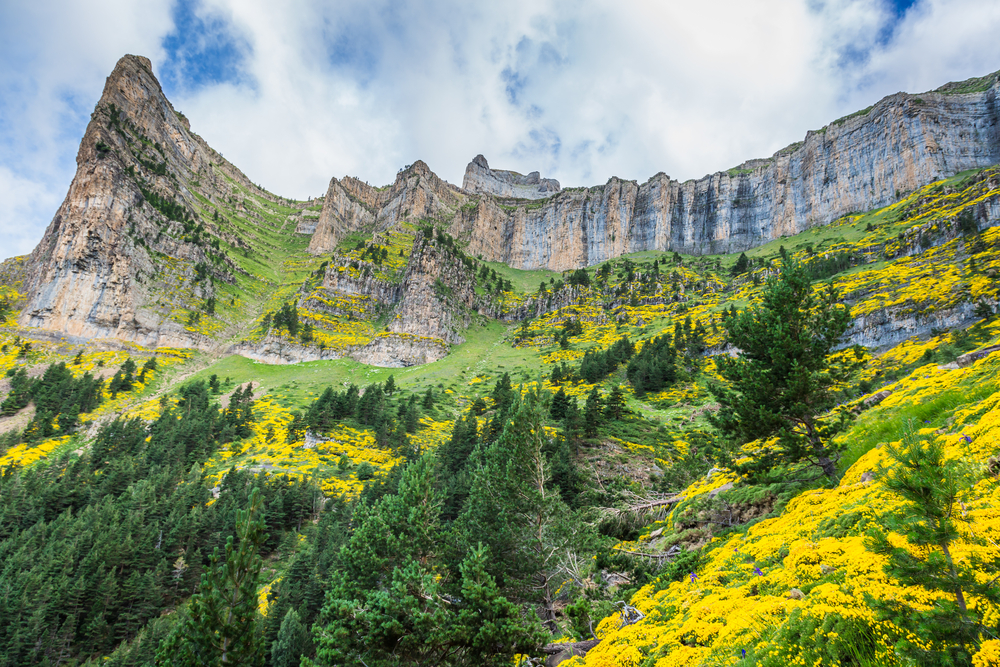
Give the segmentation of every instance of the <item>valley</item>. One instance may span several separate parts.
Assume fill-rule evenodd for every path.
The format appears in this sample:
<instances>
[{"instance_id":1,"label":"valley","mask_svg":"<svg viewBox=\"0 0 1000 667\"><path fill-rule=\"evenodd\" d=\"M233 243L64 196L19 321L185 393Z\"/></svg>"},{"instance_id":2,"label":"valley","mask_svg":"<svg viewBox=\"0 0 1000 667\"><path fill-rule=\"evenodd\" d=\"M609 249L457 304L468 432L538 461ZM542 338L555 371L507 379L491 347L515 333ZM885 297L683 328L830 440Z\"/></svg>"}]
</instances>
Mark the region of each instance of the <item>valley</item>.
<instances>
[{"instance_id":1,"label":"valley","mask_svg":"<svg viewBox=\"0 0 1000 667\"><path fill-rule=\"evenodd\" d=\"M986 588L970 594L971 635L932 635L918 621L949 607L955 584L913 582L886 570L893 557L875 551L871 535L913 509L889 483L893 448L936 447L963 472L948 510L958 526L945 542L967 581L986 583L998 572L1000 409L1000 130L996 118L998 74L919 95L895 95L768 158L684 184L659 174L643 185L614 179L603 186L568 189L551 179L491 169L482 155L471 162L462 188L446 183L418 160L383 188L334 177L323 199L296 202L262 190L206 144L163 95L146 58L126 55L112 74L81 144L77 176L38 249L0 266L4 320L0 332L0 589L0 664L194 664L197 606L210 597L213 549L225 563L227 536L256 546L252 600L243 600L259 664L480 664L642 665L928 664L946 655L978 665L996 664L997 601ZM819 474L809 455L753 473L737 470L788 448L782 429L740 440L724 429L724 407L737 318L760 312L794 273L818 296L830 285L847 317L819 372L830 404L815 419L843 427L828 439L836 474ZM941 541L914 545L896 525L888 540L917 557L931 559ZM245 515L257 487L266 531L254 538ZM294 646L293 662L276 663L284 645Z\"/></svg>"}]
</instances>

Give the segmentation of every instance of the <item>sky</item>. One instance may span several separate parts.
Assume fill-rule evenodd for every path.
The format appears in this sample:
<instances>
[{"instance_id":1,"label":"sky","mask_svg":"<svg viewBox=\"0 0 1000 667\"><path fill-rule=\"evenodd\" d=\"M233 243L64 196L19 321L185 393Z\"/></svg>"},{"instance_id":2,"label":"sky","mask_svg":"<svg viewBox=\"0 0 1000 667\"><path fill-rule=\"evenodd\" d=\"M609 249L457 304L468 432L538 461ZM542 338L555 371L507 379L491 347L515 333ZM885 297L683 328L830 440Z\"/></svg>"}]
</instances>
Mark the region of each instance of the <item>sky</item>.
<instances>
[{"instance_id":1,"label":"sky","mask_svg":"<svg viewBox=\"0 0 1000 667\"><path fill-rule=\"evenodd\" d=\"M398 170L421 158L440 176L460 186L467 162L481 152L495 168L540 172L566 186L597 185L614 176L642 181L661 171L681 181L732 167L750 158L768 156L813 130L897 91L918 92L1000 69L1000 3L977 0L723 0L675 1L509 0L502 2L375 0L87 0L35 0L0 4L0 257L31 252L69 190L80 140L108 75L126 52L147 56L169 99L197 132L255 182L280 195L300 199L323 194L331 177L354 176L378 186L392 182Z\"/></svg>"}]
</instances>

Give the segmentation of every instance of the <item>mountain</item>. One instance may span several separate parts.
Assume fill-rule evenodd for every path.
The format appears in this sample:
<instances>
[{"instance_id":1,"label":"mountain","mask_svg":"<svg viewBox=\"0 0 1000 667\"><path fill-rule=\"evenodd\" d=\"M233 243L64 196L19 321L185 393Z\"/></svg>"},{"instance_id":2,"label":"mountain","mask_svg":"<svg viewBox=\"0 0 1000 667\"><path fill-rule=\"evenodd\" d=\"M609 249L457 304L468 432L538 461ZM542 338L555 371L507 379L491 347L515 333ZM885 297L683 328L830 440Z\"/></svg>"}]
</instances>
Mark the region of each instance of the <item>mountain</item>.
<instances>
[{"instance_id":1,"label":"mountain","mask_svg":"<svg viewBox=\"0 0 1000 667\"><path fill-rule=\"evenodd\" d=\"M186 329L170 314L194 301L208 299L215 293L214 281L232 282L241 267L220 252L220 242L243 250L251 247L238 230L203 219L224 201L248 220L268 225L256 207L247 205L247 195L275 204L280 199L264 192L190 130L189 122L167 101L146 57L125 56L110 75L79 147L77 170L66 197L38 246L27 259L27 306L21 319L22 324L85 338L114 337L150 345L206 345L208 339Z\"/></svg>"},{"instance_id":2,"label":"mountain","mask_svg":"<svg viewBox=\"0 0 1000 667\"><path fill-rule=\"evenodd\" d=\"M524 269L544 268L561 271L594 264L626 253L653 250L697 255L740 252L830 222L849 213L887 206L931 181L1000 162L1000 72L919 95L900 93L885 98L871 107L835 121L765 159L748 160L737 167L681 183L659 172L642 184L611 177L603 186L562 189L539 203L483 197L470 214L453 219L451 233L469 241L469 252Z\"/></svg>"},{"instance_id":3,"label":"mountain","mask_svg":"<svg viewBox=\"0 0 1000 667\"><path fill-rule=\"evenodd\" d=\"M204 143L166 100L145 58L126 56L115 67L84 137L70 191L35 253L0 265L0 665L132 665L221 663L289 665L509 665L529 654L533 664L678 666L996 664L1000 651L997 543L1000 537L1000 164L987 164L994 143L996 74L915 96L897 95L809 136L803 145L728 172L677 185L661 174L643 186L613 179L604 187L565 188L552 179L491 168L483 155L470 162L461 188L441 180L421 160L406 166L388 186L374 188L354 177L334 178L321 199L294 202L263 190ZM690 248L676 239L681 219L694 219ZM746 251L708 255L718 243Z\"/></svg>"},{"instance_id":4,"label":"mountain","mask_svg":"<svg viewBox=\"0 0 1000 667\"><path fill-rule=\"evenodd\" d=\"M472 314L509 319L548 308L535 301L501 304L498 296L465 292L456 300L433 293L440 275L455 271L415 250L428 241L419 228L442 228L461 245L464 255L521 269L573 270L639 251L672 251L691 254L738 252L833 221L848 213L887 205L935 179L1000 162L999 78L996 74L916 96L900 93L816 131L768 159L751 160L732 170L681 183L659 173L643 184L612 178L603 186L563 189L556 180L492 169L482 155L470 162L461 189L440 179L421 160L400 171L394 184L379 189L352 177L334 178L321 202L293 202L264 191L204 142L167 100L145 57L125 56L112 73L81 142L77 172L42 241L25 262L23 325L82 338L111 337L143 344L228 349L277 362L350 356L369 363L404 365L440 358L457 341ZM257 332L267 311L292 298L317 314L315 326L340 331L324 345L297 345ZM379 264L351 256L344 242L359 233L372 243L393 244L395 267L391 276ZM355 297L371 301L364 312L329 305ZM313 276L308 295L300 272L308 263ZM322 270L307 258L329 256Z\"/></svg>"}]
</instances>

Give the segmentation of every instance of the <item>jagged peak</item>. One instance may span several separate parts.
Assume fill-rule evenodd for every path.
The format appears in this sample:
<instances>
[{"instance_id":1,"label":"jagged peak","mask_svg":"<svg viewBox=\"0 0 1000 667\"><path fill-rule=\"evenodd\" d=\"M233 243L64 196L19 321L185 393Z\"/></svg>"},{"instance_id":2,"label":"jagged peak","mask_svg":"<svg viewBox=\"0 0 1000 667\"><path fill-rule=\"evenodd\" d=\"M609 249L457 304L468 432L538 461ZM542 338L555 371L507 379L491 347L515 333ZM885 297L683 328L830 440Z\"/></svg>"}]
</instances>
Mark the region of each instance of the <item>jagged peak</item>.
<instances>
[{"instance_id":1,"label":"jagged peak","mask_svg":"<svg viewBox=\"0 0 1000 667\"><path fill-rule=\"evenodd\" d=\"M462 189L473 194L490 194L502 197L533 199L546 198L558 193L561 189L559 182L554 179L542 178L538 170L525 175L509 170L491 169L485 157L480 153L468 164L463 181Z\"/></svg>"},{"instance_id":2,"label":"jagged peak","mask_svg":"<svg viewBox=\"0 0 1000 667\"><path fill-rule=\"evenodd\" d=\"M428 165L422 160L419 159L405 167L398 172L397 179L404 178L414 175L424 176L431 175L435 175Z\"/></svg>"},{"instance_id":3,"label":"jagged peak","mask_svg":"<svg viewBox=\"0 0 1000 667\"><path fill-rule=\"evenodd\" d=\"M121 89L123 81L133 77L147 78L155 87L155 91L165 99L160 83L153 73L151 60L144 56L127 54L118 60L115 67L107 78L101 101Z\"/></svg>"}]
</instances>

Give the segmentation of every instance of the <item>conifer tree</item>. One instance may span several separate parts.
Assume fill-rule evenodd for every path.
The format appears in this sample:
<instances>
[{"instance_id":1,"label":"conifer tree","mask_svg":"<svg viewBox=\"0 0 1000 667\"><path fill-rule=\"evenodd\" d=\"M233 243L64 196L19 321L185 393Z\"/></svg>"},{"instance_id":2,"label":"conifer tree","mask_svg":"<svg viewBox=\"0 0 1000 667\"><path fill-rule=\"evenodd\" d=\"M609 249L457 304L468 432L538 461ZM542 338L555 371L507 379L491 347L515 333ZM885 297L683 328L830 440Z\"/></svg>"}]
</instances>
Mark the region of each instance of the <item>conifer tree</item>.
<instances>
[{"instance_id":1,"label":"conifer tree","mask_svg":"<svg viewBox=\"0 0 1000 667\"><path fill-rule=\"evenodd\" d=\"M732 271L732 275L739 275L744 273L748 270L749 266L749 261L745 253L741 253L737 261L733 267Z\"/></svg>"},{"instance_id":2,"label":"conifer tree","mask_svg":"<svg viewBox=\"0 0 1000 667\"><path fill-rule=\"evenodd\" d=\"M583 427L583 419L575 399L570 399L566 407L563 423L563 432L564 438L572 445L574 453L576 452Z\"/></svg>"},{"instance_id":3,"label":"conifer tree","mask_svg":"<svg viewBox=\"0 0 1000 667\"><path fill-rule=\"evenodd\" d=\"M523 399L517 399L511 409L510 417L496 443L478 448L471 464L473 477L469 498L457 523L458 530L470 550L478 543L487 546L492 557L485 566L504 595L513 600L537 604L540 616L551 630L556 630L554 609L558 563L582 532L570 530L568 523L571 512L552 485L552 471L545 451L547 444L542 422L544 410L540 397L532 392Z\"/></svg>"},{"instance_id":4,"label":"conifer tree","mask_svg":"<svg viewBox=\"0 0 1000 667\"><path fill-rule=\"evenodd\" d=\"M473 413L479 416L485 413L487 409L486 403L481 396L476 398L476 399L471 407Z\"/></svg>"},{"instance_id":5,"label":"conifer tree","mask_svg":"<svg viewBox=\"0 0 1000 667\"><path fill-rule=\"evenodd\" d=\"M777 465L806 463L820 468L829 479L835 479L839 453L831 438L846 427L844 419L822 419L823 415L838 403L832 387L846 377L849 367L835 365L829 356L850 323L849 308L838 304L838 295L832 285L816 294L803 267L793 259L783 261L780 275L769 279L760 303L725 320L728 342L741 351L737 357L718 356L719 371L731 384L711 388L722 408L711 417L711 422L737 445L774 436L778 437L777 446L760 453L744 464L738 464L724 454L728 466L741 474L754 476L769 470Z\"/></svg>"},{"instance_id":6,"label":"conifer tree","mask_svg":"<svg viewBox=\"0 0 1000 667\"><path fill-rule=\"evenodd\" d=\"M985 629L983 623L988 607L982 602L999 603L1000 595L992 581L977 581L976 570L995 571L996 563L983 563L971 553L957 559L952 552L953 544L960 536L958 526L971 520L960 508L960 495L972 485L959 462L946 459L943 446L938 440L919 441L910 434L906 446L884 445L895 467L879 469L878 475L885 487L904 501L903 508L883 515L880 522L883 526L869 530L864 545L873 552L888 557L884 572L906 586L922 586L940 595L927 609L911 607L902 601L868 598L867 602L895 624L930 642L913 642L904 636L897 644L897 650L923 665L968 665ZM893 544L888 537L887 530L905 537L911 548Z\"/></svg>"},{"instance_id":7,"label":"conifer tree","mask_svg":"<svg viewBox=\"0 0 1000 667\"><path fill-rule=\"evenodd\" d=\"M626 410L624 393L620 385L615 385L612 390L607 399L606 414L610 419L616 420L620 420Z\"/></svg>"},{"instance_id":8,"label":"conifer tree","mask_svg":"<svg viewBox=\"0 0 1000 667\"><path fill-rule=\"evenodd\" d=\"M411 395L408 401L408 405L405 423L405 429L407 433L415 433L419 426L420 413L415 395Z\"/></svg>"},{"instance_id":9,"label":"conifer tree","mask_svg":"<svg viewBox=\"0 0 1000 667\"><path fill-rule=\"evenodd\" d=\"M558 392L554 395L550 408L550 417L555 420L560 420L564 418L569 403L569 399L563 388L560 388Z\"/></svg>"},{"instance_id":10,"label":"conifer tree","mask_svg":"<svg viewBox=\"0 0 1000 667\"><path fill-rule=\"evenodd\" d=\"M519 609L504 597L485 566L490 560L482 547L470 550L454 573L445 558L447 534L440 518L442 498L435 485L433 459L425 455L404 470L397 494L383 496L371 506L362 505L355 516L358 527L340 553L341 569L334 575L319 622L314 627L317 649L316 664L380 667L411 665L508 665L514 653L526 653L542 642L537 624L523 618Z\"/></svg>"},{"instance_id":11,"label":"conifer tree","mask_svg":"<svg viewBox=\"0 0 1000 667\"><path fill-rule=\"evenodd\" d=\"M302 625L298 613L293 609L288 609L282 621L277 639L272 643L270 667L298 667L308 642L308 634L306 628Z\"/></svg>"},{"instance_id":12,"label":"conifer tree","mask_svg":"<svg viewBox=\"0 0 1000 667\"><path fill-rule=\"evenodd\" d=\"M254 666L263 665L265 652L257 626L257 583L262 561L258 552L265 538L262 514L263 497L256 487L251 493L248 508L237 513L237 544L233 535L227 539L224 562L217 549L211 558L211 564L202 576L200 590L192 597L189 614L162 643L157 654L157 664L166 667L212 667L224 665Z\"/></svg>"},{"instance_id":13,"label":"conifer tree","mask_svg":"<svg viewBox=\"0 0 1000 667\"><path fill-rule=\"evenodd\" d=\"M589 394L585 404L584 415L584 426L585 434L589 437L596 436L598 429L603 421L603 406L598 389L595 387Z\"/></svg>"}]
</instances>

